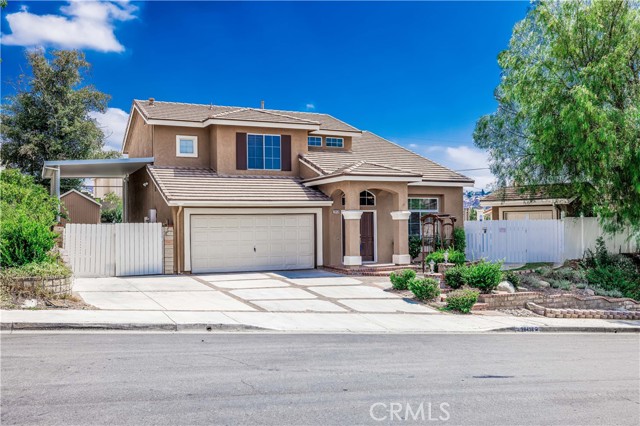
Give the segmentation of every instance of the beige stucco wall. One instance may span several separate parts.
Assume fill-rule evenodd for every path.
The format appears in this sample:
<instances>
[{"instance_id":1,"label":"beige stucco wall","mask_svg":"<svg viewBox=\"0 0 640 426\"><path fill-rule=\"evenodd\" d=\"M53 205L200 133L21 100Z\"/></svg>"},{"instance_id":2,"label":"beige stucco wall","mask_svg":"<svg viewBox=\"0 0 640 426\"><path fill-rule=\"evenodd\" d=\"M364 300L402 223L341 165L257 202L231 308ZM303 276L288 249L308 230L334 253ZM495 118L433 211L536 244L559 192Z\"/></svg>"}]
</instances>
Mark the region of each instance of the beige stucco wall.
<instances>
[{"instance_id":1,"label":"beige stucco wall","mask_svg":"<svg viewBox=\"0 0 640 426\"><path fill-rule=\"evenodd\" d=\"M121 178L94 178L94 197L102 199L106 195L110 193L114 193L118 196L122 198L123 190L123 182Z\"/></svg>"},{"instance_id":2,"label":"beige stucco wall","mask_svg":"<svg viewBox=\"0 0 640 426\"><path fill-rule=\"evenodd\" d=\"M166 203L148 173L145 167L129 175L127 209L129 222L144 222L145 215L148 217L150 209L156 209L156 222L163 223L173 224L173 219L170 207ZM144 186L145 181L148 185Z\"/></svg>"},{"instance_id":3,"label":"beige stucco wall","mask_svg":"<svg viewBox=\"0 0 640 426\"><path fill-rule=\"evenodd\" d=\"M154 165L161 166L193 167L204 168L210 167L210 152L211 146L209 138L209 130L202 128L196 128L165 126L154 126L153 133L153 149ZM198 139L197 157L182 157L176 155L176 137L179 136L196 136Z\"/></svg>"},{"instance_id":4,"label":"beige stucco wall","mask_svg":"<svg viewBox=\"0 0 640 426\"><path fill-rule=\"evenodd\" d=\"M134 110L129 129L125 143L127 147L126 153L132 158L150 157L153 156L152 140L153 126L147 125L139 114Z\"/></svg>"},{"instance_id":5,"label":"beige stucco wall","mask_svg":"<svg viewBox=\"0 0 640 426\"><path fill-rule=\"evenodd\" d=\"M456 217L456 227L462 227L464 218L463 211L463 187L431 186L408 186L409 198L418 197L437 197L439 200L439 213L452 215Z\"/></svg>"},{"instance_id":6,"label":"beige stucco wall","mask_svg":"<svg viewBox=\"0 0 640 426\"><path fill-rule=\"evenodd\" d=\"M81 195L74 192L72 192L61 198L63 210L69 219L61 218L61 224L71 223L76 224L97 224L101 222L101 207L97 204L89 200Z\"/></svg>"},{"instance_id":7,"label":"beige stucco wall","mask_svg":"<svg viewBox=\"0 0 640 426\"><path fill-rule=\"evenodd\" d=\"M246 127L216 126L212 131L215 135L214 139L217 145L216 154L214 155L215 163L210 166L220 173L227 174L250 175L259 175L299 176L299 162L297 159L299 154L307 152L307 130ZM291 171L261 170L236 170L236 133L270 134L291 136Z\"/></svg>"}]
</instances>

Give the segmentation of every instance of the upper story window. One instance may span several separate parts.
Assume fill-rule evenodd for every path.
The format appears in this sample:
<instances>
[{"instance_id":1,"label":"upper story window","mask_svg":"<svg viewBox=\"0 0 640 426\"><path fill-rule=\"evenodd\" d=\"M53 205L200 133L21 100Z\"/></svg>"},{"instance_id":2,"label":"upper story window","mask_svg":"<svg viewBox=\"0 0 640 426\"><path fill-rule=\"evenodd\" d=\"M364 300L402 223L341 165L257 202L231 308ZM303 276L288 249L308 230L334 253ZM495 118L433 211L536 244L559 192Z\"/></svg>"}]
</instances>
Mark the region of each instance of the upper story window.
<instances>
[{"instance_id":1,"label":"upper story window","mask_svg":"<svg viewBox=\"0 0 640 426\"><path fill-rule=\"evenodd\" d=\"M319 147L323 146L322 145L322 137L316 136L309 136L308 139L308 146Z\"/></svg>"},{"instance_id":2,"label":"upper story window","mask_svg":"<svg viewBox=\"0 0 640 426\"><path fill-rule=\"evenodd\" d=\"M344 145L344 139L342 138L330 137L326 137L325 139L325 143L327 147L335 147L342 148Z\"/></svg>"},{"instance_id":3,"label":"upper story window","mask_svg":"<svg viewBox=\"0 0 640 426\"><path fill-rule=\"evenodd\" d=\"M185 136L178 135L176 138L176 156L181 157L198 157L198 149L197 136Z\"/></svg>"},{"instance_id":4,"label":"upper story window","mask_svg":"<svg viewBox=\"0 0 640 426\"><path fill-rule=\"evenodd\" d=\"M281 139L280 135L247 134L247 163L248 169L263 170L281 170Z\"/></svg>"}]
</instances>

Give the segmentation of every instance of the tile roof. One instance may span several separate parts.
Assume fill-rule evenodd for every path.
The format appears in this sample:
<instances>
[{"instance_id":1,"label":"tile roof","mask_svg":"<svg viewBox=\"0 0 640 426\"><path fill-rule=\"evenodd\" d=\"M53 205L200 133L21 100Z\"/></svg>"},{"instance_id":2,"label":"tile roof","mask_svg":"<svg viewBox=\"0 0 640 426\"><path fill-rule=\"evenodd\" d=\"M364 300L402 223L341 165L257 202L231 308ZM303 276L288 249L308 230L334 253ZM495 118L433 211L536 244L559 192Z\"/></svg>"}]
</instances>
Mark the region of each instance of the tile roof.
<instances>
[{"instance_id":1,"label":"tile roof","mask_svg":"<svg viewBox=\"0 0 640 426\"><path fill-rule=\"evenodd\" d=\"M364 161L358 161L335 170L331 173L308 179L304 182L311 182L315 180L323 179L336 176L361 176L406 177L419 178L421 175L417 173Z\"/></svg>"},{"instance_id":2,"label":"tile roof","mask_svg":"<svg viewBox=\"0 0 640 426\"><path fill-rule=\"evenodd\" d=\"M365 162L367 166L374 165L404 172L415 173L422 175L424 180L433 181L456 182L473 184L473 180L419 155L394 143L380 137L370 132L364 131L361 137L352 139L352 151L311 151L301 156L302 160L311 164L325 175L332 175L340 170L361 162Z\"/></svg>"},{"instance_id":3,"label":"tile roof","mask_svg":"<svg viewBox=\"0 0 640 426\"><path fill-rule=\"evenodd\" d=\"M197 168L148 166L146 166L152 178L167 201L232 202L288 202L332 201L329 197L316 189L305 187L299 178L275 176L235 176L220 175L211 169Z\"/></svg>"},{"instance_id":4,"label":"tile roof","mask_svg":"<svg viewBox=\"0 0 640 426\"><path fill-rule=\"evenodd\" d=\"M229 106L208 105L170 102L154 101L152 106L149 101L133 100L134 104L147 119L169 120L199 122L212 118L235 120L282 123L317 124L321 130L329 130L353 132L361 132L357 129L327 114L289 111Z\"/></svg>"},{"instance_id":5,"label":"tile roof","mask_svg":"<svg viewBox=\"0 0 640 426\"><path fill-rule=\"evenodd\" d=\"M532 188L528 188L511 186L498 189L480 199L480 202L524 201L533 200L550 200L557 199L560 197L550 194L546 187L540 186ZM556 191L563 188L555 188Z\"/></svg>"}]
</instances>

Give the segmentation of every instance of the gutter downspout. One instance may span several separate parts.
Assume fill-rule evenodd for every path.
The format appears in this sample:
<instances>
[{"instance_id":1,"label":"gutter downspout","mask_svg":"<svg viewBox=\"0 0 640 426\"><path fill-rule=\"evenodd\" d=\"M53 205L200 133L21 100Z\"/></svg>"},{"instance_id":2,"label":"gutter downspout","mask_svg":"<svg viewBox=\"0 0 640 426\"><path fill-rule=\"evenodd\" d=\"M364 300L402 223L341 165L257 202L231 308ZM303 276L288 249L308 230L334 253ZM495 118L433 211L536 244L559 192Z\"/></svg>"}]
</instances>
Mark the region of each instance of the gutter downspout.
<instances>
[{"instance_id":1,"label":"gutter downspout","mask_svg":"<svg viewBox=\"0 0 640 426\"><path fill-rule=\"evenodd\" d=\"M184 225L184 221L180 222L180 215L184 207L180 206L179 205L177 215L177 221L179 226L176 227L176 234L177 234L175 239L178 243L177 247L178 249L183 248L180 250L176 250L178 251L177 260L177 274L181 274L181 262L184 251L184 245L183 247L184 242L182 236L182 228Z\"/></svg>"}]
</instances>

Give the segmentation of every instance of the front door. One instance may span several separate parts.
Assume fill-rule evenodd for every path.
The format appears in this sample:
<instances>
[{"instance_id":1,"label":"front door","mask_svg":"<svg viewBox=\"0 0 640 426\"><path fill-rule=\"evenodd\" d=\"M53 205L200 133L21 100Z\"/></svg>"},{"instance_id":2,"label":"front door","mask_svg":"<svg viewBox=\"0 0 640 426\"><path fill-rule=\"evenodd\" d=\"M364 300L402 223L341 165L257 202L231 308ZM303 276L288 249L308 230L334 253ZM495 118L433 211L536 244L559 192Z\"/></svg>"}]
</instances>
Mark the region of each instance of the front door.
<instances>
[{"instance_id":1,"label":"front door","mask_svg":"<svg viewBox=\"0 0 640 426\"><path fill-rule=\"evenodd\" d=\"M374 262L374 247L375 243L374 238L374 212L363 212L360 221L360 252L363 262Z\"/></svg>"}]
</instances>

